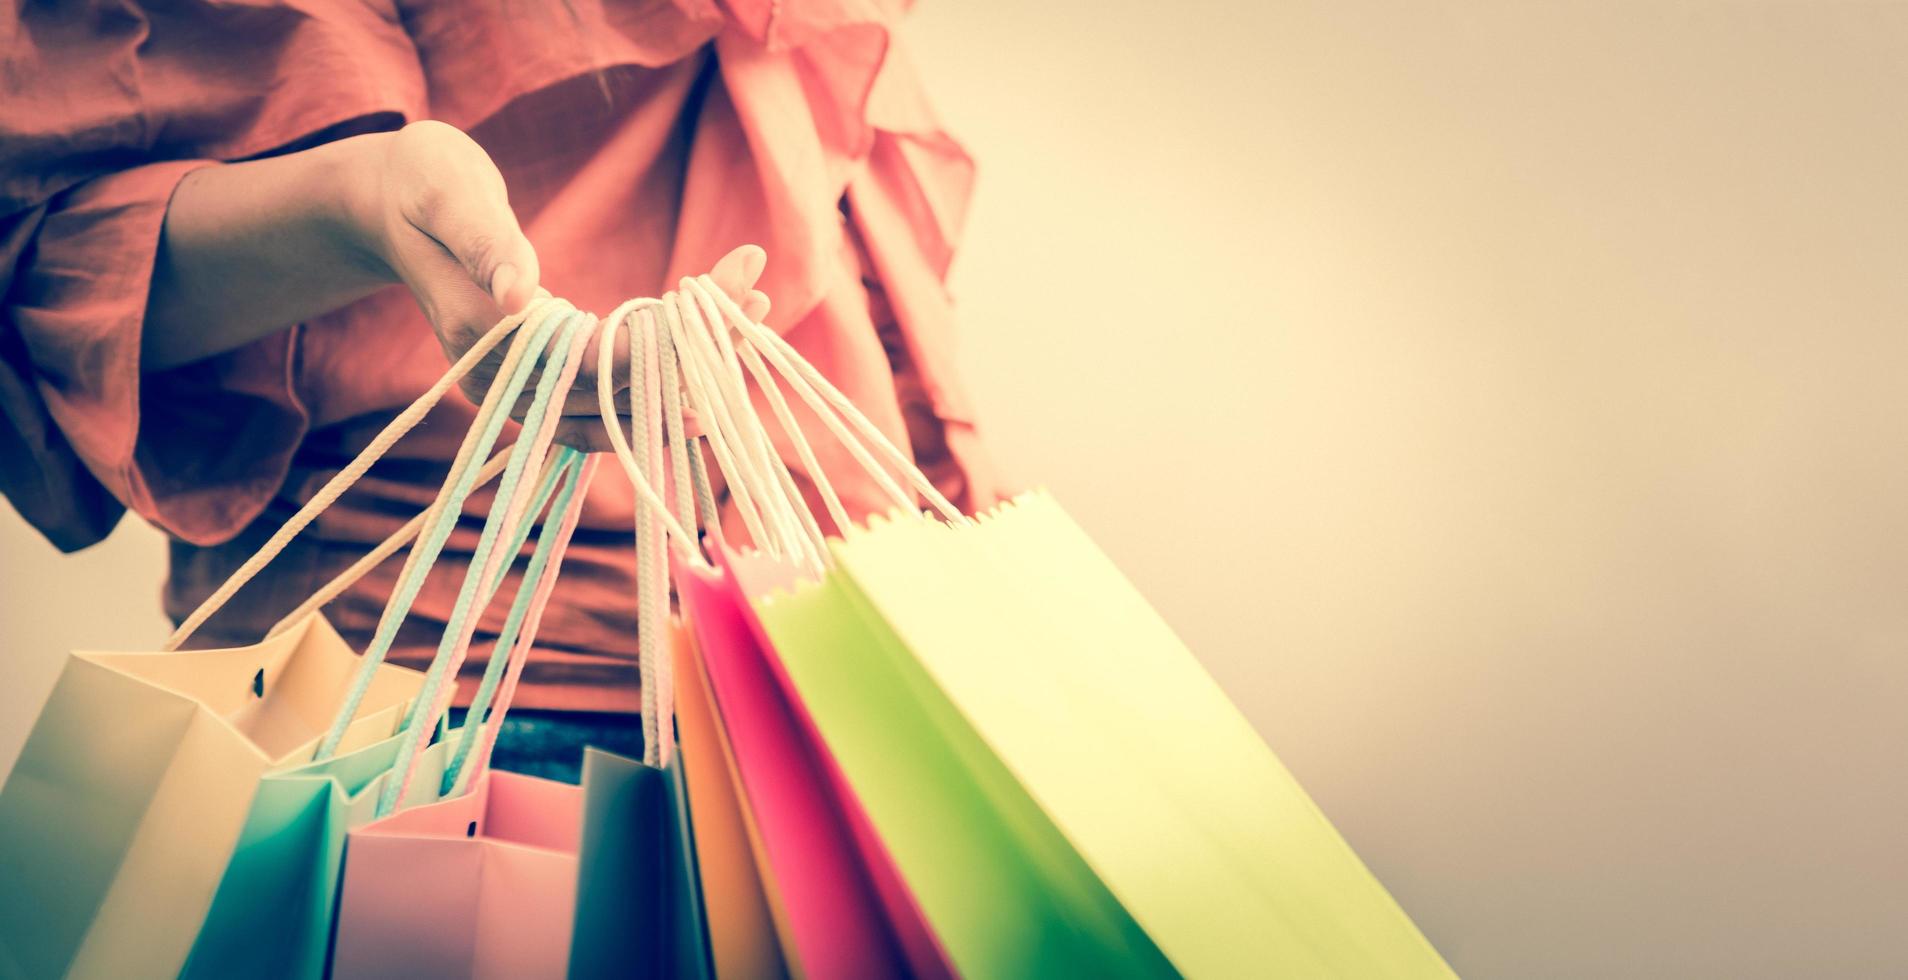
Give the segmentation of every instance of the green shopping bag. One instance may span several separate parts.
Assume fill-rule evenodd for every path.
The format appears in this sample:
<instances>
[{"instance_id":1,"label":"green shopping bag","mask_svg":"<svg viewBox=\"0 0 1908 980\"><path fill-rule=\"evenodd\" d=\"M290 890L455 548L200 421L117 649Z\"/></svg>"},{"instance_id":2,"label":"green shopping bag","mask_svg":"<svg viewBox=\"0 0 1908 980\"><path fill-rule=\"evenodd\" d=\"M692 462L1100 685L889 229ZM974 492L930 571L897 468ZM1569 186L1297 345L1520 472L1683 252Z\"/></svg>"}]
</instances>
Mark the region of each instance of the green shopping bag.
<instances>
[{"instance_id":1,"label":"green shopping bag","mask_svg":"<svg viewBox=\"0 0 1908 980\"><path fill-rule=\"evenodd\" d=\"M869 614L844 577L831 572L822 581L767 595L785 575L752 556L729 555L729 570L756 602L756 614L797 696L804 705L955 968L961 975L995 977L1165 977L1174 969L1001 761L879 618Z\"/></svg>"},{"instance_id":2,"label":"green shopping bag","mask_svg":"<svg viewBox=\"0 0 1908 980\"><path fill-rule=\"evenodd\" d=\"M873 692L842 668L853 658L883 665L908 683L940 738L1002 768L999 777L1024 790L1039 816L1065 839L1179 970L1189 976L1449 977L1452 972L1182 643L1080 528L1044 492L1024 496L974 523L954 526L920 516L882 521L834 545L838 565L821 588L766 602L762 611L807 699L866 701ZM817 651L805 635L820 626L850 650Z\"/></svg>"}]
</instances>

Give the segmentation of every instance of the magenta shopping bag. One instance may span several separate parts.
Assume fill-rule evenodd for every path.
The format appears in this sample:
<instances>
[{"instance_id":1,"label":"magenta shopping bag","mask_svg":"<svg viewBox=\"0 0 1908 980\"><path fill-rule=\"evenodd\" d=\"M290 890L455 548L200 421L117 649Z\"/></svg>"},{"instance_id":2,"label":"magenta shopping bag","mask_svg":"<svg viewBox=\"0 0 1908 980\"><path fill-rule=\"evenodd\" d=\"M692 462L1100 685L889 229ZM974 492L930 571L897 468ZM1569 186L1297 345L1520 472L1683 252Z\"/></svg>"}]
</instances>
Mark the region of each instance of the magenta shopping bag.
<instances>
[{"instance_id":1,"label":"magenta shopping bag","mask_svg":"<svg viewBox=\"0 0 1908 980\"><path fill-rule=\"evenodd\" d=\"M949 976L953 974L918 909L790 689L725 563L710 570L679 562L676 572L681 603L695 634L725 733L732 749L741 800L753 828L758 861L790 972L811 977Z\"/></svg>"}]
</instances>

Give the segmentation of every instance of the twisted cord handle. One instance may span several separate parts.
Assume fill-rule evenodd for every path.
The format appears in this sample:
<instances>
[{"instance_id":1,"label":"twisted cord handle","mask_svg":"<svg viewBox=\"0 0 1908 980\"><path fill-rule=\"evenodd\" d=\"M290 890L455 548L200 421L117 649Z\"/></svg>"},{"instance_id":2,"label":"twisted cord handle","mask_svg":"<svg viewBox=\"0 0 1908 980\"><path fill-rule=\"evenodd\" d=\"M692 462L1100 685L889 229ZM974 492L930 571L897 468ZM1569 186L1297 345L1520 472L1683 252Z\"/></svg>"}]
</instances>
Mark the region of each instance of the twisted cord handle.
<instances>
[{"instance_id":1,"label":"twisted cord handle","mask_svg":"<svg viewBox=\"0 0 1908 980\"><path fill-rule=\"evenodd\" d=\"M523 312L503 319L471 347L435 384L391 421L358 456L336 474L176 628L161 648L166 651L176 650L279 554L289 542L354 484L406 434L420 422L436 404L506 337L512 335L525 320L539 313L554 300L546 293L541 293Z\"/></svg>"}]
</instances>

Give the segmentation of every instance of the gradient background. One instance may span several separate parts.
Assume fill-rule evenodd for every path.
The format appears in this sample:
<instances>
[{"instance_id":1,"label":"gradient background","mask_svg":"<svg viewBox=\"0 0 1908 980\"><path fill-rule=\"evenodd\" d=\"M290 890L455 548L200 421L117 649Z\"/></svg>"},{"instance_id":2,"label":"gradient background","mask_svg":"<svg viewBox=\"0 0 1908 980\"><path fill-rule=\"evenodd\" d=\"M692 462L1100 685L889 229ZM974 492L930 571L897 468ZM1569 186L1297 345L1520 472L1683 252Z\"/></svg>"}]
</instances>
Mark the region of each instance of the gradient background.
<instances>
[{"instance_id":1,"label":"gradient background","mask_svg":"<svg viewBox=\"0 0 1908 980\"><path fill-rule=\"evenodd\" d=\"M1908 972L1908 133L1908 4L1837 2L1130 2L942 0L921 5L911 34L947 120L983 161L982 186L955 281L964 307L966 367L1000 460L1027 481L1046 483L1155 600L1456 968L1470 978L1900 976ZM0 771L8 768L67 647L148 647L158 640L159 539L129 522L104 547L62 558L7 511L0 521Z\"/></svg>"}]
</instances>

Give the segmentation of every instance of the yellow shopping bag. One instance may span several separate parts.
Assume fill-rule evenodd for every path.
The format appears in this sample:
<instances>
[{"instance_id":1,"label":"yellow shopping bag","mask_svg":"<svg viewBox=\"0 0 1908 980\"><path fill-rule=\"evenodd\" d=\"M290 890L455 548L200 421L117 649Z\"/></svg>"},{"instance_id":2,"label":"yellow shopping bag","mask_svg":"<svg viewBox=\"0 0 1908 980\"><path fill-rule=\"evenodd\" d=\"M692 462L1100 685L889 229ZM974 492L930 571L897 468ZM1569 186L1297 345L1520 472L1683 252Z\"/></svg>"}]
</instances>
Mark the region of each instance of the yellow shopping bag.
<instances>
[{"instance_id":1,"label":"yellow shopping bag","mask_svg":"<svg viewBox=\"0 0 1908 980\"><path fill-rule=\"evenodd\" d=\"M925 680L984 742L1179 971L1189 976L1449 977L1446 964L1173 632L1087 535L1043 492L1012 501L976 522L949 524L919 515L883 520L834 544L836 583L871 635L890 635Z\"/></svg>"},{"instance_id":2,"label":"yellow shopping bag","mask_svg":"<svg viewBox=\"0 0 1908 980\"><path fill-rule=\"evenodd\" d=\"M707 279L686 279L662 307L704 361L688 376L691 405L719 422L706 431L756 547L804 581L790 589L747 581L749 562L731 563L791 683L956 966L965 974L1047 976L1058 970L1133 975L1448 978L1448 966L1172 631L1087 535L1045 494L1030 494L976 520L961 514L924 473L816 369ZM825 542L807 500L774 455L750 450L772 440L739 391L745 373L753 377L838 528L852 525L779 391L776 374L896 503L896 516ZM626 459L646 503L665 509ZM919 514L919 499L944 519Z\"/></svg>"}]
</instances>

